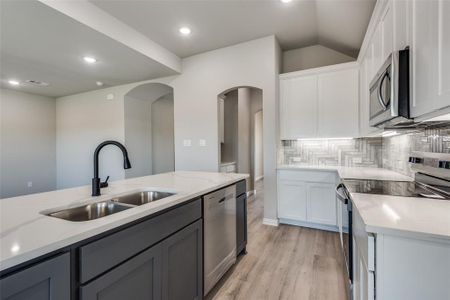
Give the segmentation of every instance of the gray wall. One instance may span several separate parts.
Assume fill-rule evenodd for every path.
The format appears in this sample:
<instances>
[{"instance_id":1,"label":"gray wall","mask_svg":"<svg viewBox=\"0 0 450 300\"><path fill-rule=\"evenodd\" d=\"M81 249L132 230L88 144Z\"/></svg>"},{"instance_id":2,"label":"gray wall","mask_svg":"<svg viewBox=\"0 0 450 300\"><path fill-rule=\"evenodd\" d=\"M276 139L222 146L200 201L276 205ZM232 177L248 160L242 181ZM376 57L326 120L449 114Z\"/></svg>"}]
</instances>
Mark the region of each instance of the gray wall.
<instances>
[{"instance_id":1,"label":"gray wall","mask_svg":"<svg viewBox=\"0 0 450 300\"><path fill-rule=\"evenodd\" d=\"M238 134L237 129L238 103L237 105L238 98L238 94L237 89L227 93L224 102L224 142L221 146L221 158L220 162L236 162L237 158L237 144Z\"/></svg>"},{"instance_id":2,"label":"gray wall","mask_svg":"<svg viewBox=\"0 0 450 300\"><path fill-rule=\"evenodd\" d=\"M152 174L152 134L151 111L151 102L144 99L137 99L126 95L124 111L125 117L125 144L129 153L129 156L132 168L125 171L125 177L130 178L144 176Z\"/></svg>"},{"instance_id":3,"label":"gray wall","mask_svg":"<svg viewBox=\"0 0 450 300\"><path fill-rule=\"evenodd\" d=\"M173 92L158 99L152 103L151 108L152 146L152 173L156 174L173 171L175 170L175 164L174 131L174 103Z\"/></svg>"},{"instance_id":4,"label":"gray wall","mask_svg":"<svg viewBox=\"0 0 450 300\"><path fill-rule=\"evenodd\" d=\"M255 167L254 168L254 176L256 181L264 177L263 169L264 167L263 143L263 111L260 111L255 114L254 125L255 130L254 143L255 147L254 158Z\"/></svg>"},{"instance_id":5,"label":"gray wall","mask_svg":"<svg viewBox=\"0 0 450 300\"><path fill-rule=\"evenodd\" d=\"M283 63L282 72L284 73L319 67L342 63L353 61L355 61L355 58L349 56L334 50L321 45L314 45L312 46L290 50L283 52Z\"/></svg>"},{"instance_id":6,"label":"gray wall","mask_svg":"<svg viewBox=\"0 0 450 300\"><path fill-rule=\"evenodd\" d=\"M1 183L0 196L4 198L27 194L54 190L56 186L56 108L55 99L6 89L0 89L0 121L1 125L0 144ZM32 187L28 187L28 182L32 182Z\"/></svg>"}]
</instances>

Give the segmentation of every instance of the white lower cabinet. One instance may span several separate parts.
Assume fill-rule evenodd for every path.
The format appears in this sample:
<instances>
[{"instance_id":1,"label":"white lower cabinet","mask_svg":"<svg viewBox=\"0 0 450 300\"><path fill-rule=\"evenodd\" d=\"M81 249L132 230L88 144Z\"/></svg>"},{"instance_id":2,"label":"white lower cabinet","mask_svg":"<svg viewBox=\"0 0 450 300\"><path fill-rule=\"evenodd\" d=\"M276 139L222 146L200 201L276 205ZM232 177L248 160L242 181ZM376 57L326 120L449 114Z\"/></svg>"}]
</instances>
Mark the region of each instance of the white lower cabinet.
<instances>
[{"instance_id":1,"label":"white lower cabinet","mask_svg":"<svg viewBox=\"0 0 450 300\"><path fill-rule=\"evenodd\" d=\"M279 194L279 199L283 199L279 203L279 217L289 219L301 221L307 221L307 215L306 213L307 209L307 187L306 183L300 181L288 180L280 181L278 186Z\"/></svg>"},{"instance_id":2,"label":"white lower cabinet","mask_svg":"<svg viewBox=\"0 0 450 300\"><path fill-rule=\"evenodd\" d=\"M279 170L278 175L278 216L281 223L285 223L324 229L337 230L337 215L335 191L336 179L336 175L332 172L310 172L301 170L297 171L287 171Z\"/></svg>"},{"instance_id":3,"label":"white lower cabinet","mask_svg":"<svg viewBox=\"0 0 450 300\"><path fill-rule=\"evenodd\" d=\"M307 221L310 222L329 225L336 226L337 224L336 202L335 189L335 184L319 183L307 183Z\"/></svg>"}]
</instances>

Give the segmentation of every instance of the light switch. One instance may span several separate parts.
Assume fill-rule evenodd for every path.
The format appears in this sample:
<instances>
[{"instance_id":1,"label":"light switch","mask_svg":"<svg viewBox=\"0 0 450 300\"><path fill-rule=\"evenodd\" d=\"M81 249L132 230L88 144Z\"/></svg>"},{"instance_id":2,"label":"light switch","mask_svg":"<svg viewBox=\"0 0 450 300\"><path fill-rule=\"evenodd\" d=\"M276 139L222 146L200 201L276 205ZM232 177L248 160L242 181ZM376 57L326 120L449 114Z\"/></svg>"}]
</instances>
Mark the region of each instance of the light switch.
<instances>
[{"instance_id":1,"label":"light switch","mask_svg":"<svg viewBox=\"0 0 450 300\"><path fill-rule=\"evenodd\" d=\"M199 142L199 146L204 147L206 146L206 140L204 139L200 139Z\"/></svg>"},{"instance_id":2,"label":"light switch","mask_svg":"<svg viewBox=\"0 0 450 300\"><path fill-rule=\"evenodd\" d=\"M30 182L27 182L27 187L30 188L31 188L33 184L32 181L28 181Z\"/></svg>"},{"instance_id":3,"label":"light switch","mask_svg":"<svg viewBox=\"0 0 450 300\"><path fill-rule=\"evenodd\" d=\"M187 139L183 140L183 146L186 147L191 147L192 145L192 141L190 139Z\"/></svg>"}]
</instances>

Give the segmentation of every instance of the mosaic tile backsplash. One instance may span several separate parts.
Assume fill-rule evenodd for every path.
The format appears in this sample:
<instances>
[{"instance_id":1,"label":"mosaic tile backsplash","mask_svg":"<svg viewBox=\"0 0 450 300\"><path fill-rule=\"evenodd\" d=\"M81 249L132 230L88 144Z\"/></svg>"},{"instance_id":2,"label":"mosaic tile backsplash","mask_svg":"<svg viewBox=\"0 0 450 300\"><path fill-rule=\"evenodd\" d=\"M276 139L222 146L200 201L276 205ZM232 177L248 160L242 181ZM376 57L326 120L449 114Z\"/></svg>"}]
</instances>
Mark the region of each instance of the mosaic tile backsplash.
<instances>
[{"instance_id":1,"label":"mosaic tile backsplash","mask_svg":"<svg viewBox=\"0 0 450 300\"><path fill-rule=\"evenodd\" d=\"M282 141L279 158L279 164L296 165L317 165L340 166L356 167L360 166L369 167L382 167L382 137L376 138L340 139L312 140L288 140Z\"/></svg>"},{"instance_id":2,"label":"mosaic tile backsplash","mask_svg":"<svg viewBox=\"0 0 450 300\"><path fill-rule=\"evenodd\" d=\"M383 138L383 145L382 149L383 159L382 165L383 167L412 177L414 173L411 169L408 160L411 152L416 151L422 152L445 153L450 154L450 127L447 127L439 129L431 129L414 132L391 137L387 137Z\"/></svg>"},{"instance_id":3,"label":"mosaic tile backsplash","mask_svg":"<svg viewBox=\"0 0 450 300\"><path fill-rule=\"evenodd\" d=\"M279 152L279 164L296 165L318 165L360 167L383 167L409 176L413 176L413 172L410 168L408 161L411 151L442 153L450 153L450 126L447 127L438 129L424 129L411 132L406 132L402 134L390 137L375 137L371 138L314 140L286 140L281 142L281 146Z\"/></svg>"}]
</instances>

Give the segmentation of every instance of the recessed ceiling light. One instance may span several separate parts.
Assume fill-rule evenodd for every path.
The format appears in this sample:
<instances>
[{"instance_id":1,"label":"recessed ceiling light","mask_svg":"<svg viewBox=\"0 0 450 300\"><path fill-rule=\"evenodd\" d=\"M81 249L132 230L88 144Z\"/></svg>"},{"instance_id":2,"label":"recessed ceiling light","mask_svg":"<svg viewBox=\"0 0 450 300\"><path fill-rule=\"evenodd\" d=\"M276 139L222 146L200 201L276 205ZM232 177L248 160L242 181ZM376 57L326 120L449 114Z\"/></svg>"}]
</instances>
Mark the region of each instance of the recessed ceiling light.
<instances>
[{"instance_id":1,"label":"recessed ceiling light","mask_svg":"<svg viewBox=\"0 0 450 300\"><path fill-rule=\"evenodd\" d=\"M179 31L181 34L186 36L191 34L191 29L187 27L181 27L179 30Z\"/></svg>"},{"instance_id":2,"label":"recessed ceiling light","mask_svg":"<svg viewBox=\"0 0 450 300\"><path fill-rule=\"evenodd\" d=\"M293 0L279 0L283 3L289 3Z\"/></svg>"},{"instance_id":3,"label":"recessed ceiling light","mask_svg":"<svg viewBox=\"0 0 450 300\"><path fill-rule=\"evenodd\" d=\"M103 86L104 84L104 83L100 81L96 81L96 85L99 86Z\"/></svg>"},{"instance_id":4,"label":"recessed ceiling light","mask_svg":"<svg viewBox=\"0 0 450 300\"><path fill-rule=\"evenodd\" d=\"M16 86L20 84L20 82L16 80L10 80L7 82L11 85Z\"/></svg>"},{"instance_id":5,"label":"recessed ceiling light","mask_svg":"<svg viewBox=\"0 0 450 300\"><path fill-rule=\"evenodd\" d=\"M93 64L97 62L97 59L93 57L92 57L87 56L83 57L84 61L90 64Z\"/></svg>"}]
</instances>

